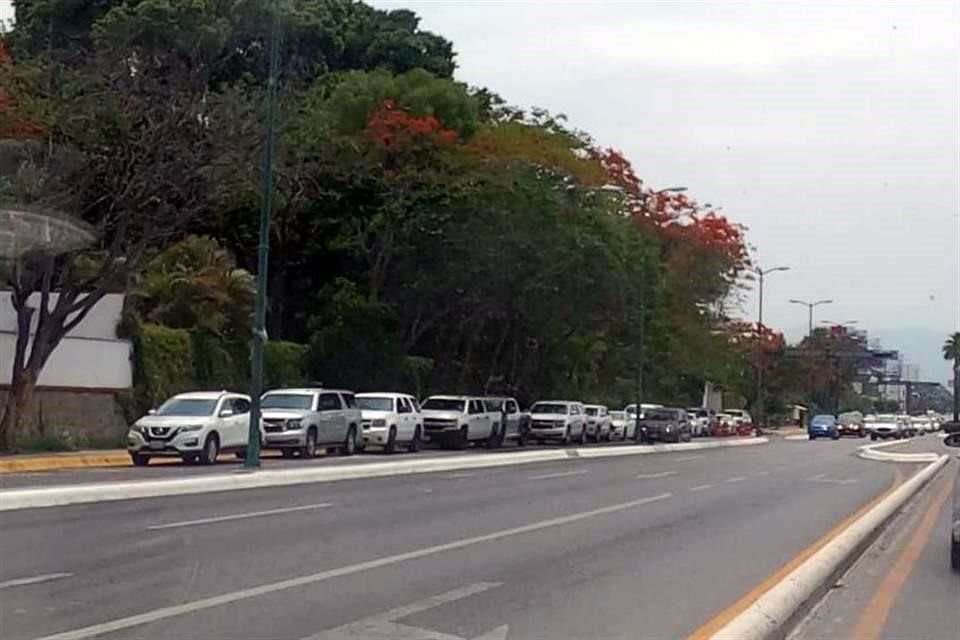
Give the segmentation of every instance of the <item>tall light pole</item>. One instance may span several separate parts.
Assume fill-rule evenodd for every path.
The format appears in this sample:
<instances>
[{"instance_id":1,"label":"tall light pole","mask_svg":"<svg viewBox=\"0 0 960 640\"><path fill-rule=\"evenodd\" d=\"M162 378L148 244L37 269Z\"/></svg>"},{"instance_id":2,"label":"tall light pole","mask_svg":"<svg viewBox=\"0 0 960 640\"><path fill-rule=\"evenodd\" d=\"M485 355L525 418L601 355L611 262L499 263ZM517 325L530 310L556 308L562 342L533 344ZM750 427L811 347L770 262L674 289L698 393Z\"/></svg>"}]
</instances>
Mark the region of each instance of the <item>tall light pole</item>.
<instances>
[{"instance_id":1,"label":"tall light pole","mask_svg":"<svg viewBox=\"0 0 960 640\"><path fill-rule=\"evenodd\" d=\"M802 300L792 299L791 298L790 303L802 305L808 307L808 337L812 337L813 327L813 309L818 306L825 304L829 304L835 302L831 299L825 299L812 302Z\"/></svg>"},{"instance_id":2,"label":"tall light pole","mask_svg":"<svg viewBox=\"0 0 960 640\"><path fill-rule=\"evenodd\" d=\"M764 405L764 381L762 355L762 341L764 336L763 317L763 306L764 284L765 276L771 273L790 270L790 267L784 266L770 268L765 270L757 267L756 272L759 279L758 312L758 334L757 357L757 425L758 432L764 425L765 416Z\"/></svg>"},{"instance_id":3,"label":"tall light pole","mask_svg":"<svg viewBox=\"0 0 960 640\"><path fill-rule=\"evenodd\" d=\"M261 205L258 241L258 262L256 280L253 338L251 353L251 374L250 393L251 397L250 418L248 426L248 441L243 467L250 469L259 467L260 441L260 422L261 416L260 399L263 383L263 357L266 340L266 298L269 249L269 232L273 192L273 153L279 68L279 34L278 1L271 2L271 35L264 125L261 194Z\"/></svg>"},{"instance_id":4,"label":"tall light pole","mask_svg":"<svg viewBox=\"0 0 960 640\"><path fill-rule=\"evenodd\" d=\"M637 392L634 440L639 440L641 436L641 405L643 401L643 370L645 362L645 325L646 303L646 253L644 250L641 267L641 280L638 284L639 336L639 352L637 364ZM641 198L645 207L647 200L651 197L670 192L684 192L688 188L680 186L663 189L650 193L641 194Z\"/></svg>"}]
</instances>

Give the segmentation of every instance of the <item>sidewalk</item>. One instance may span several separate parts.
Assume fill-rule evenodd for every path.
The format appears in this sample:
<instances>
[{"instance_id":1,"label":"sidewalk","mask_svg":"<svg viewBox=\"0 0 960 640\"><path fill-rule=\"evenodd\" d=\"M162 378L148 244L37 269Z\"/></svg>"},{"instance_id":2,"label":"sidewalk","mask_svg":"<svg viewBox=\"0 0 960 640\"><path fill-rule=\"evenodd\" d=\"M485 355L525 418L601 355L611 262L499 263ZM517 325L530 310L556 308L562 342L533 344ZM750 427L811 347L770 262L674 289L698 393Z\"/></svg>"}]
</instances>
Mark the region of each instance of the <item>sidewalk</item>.
<instances>
[{"instance_id":1,"label":"sidewalk","mask_svg":"<svg viewBox=\"0 0 960 640\"><path fill-rule=\"evenodd\" d=\"M122 467L133 466L130 457L126 450L119 449L109 450L92 450L56 453L44 453L4 456L0 458L0 474L58 470L103 467ZM159 459L155 461L162 464L165 460ZM180 459L169 459L174 462Z\"/></svg>"}]
</instances>

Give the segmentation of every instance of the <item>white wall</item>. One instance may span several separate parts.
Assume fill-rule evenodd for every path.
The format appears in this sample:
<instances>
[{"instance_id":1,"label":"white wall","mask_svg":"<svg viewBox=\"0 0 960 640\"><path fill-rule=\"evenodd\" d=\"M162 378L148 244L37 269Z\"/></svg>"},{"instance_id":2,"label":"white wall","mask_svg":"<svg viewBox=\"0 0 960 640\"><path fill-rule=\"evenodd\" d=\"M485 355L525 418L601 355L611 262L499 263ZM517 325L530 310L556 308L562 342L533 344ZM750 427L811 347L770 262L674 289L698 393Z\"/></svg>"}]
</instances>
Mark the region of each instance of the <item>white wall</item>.
<instances>
[{"instance_id":1,"label":"white wall","mask_svg":"<svg viewBox=\"0 0 960 640\"><path fill-rule=\"evenodd\" d=\"M132 348L130 342L116 338L116 328L121 318L123 294L110 294L98 303L87 316L56 348L42 371L38 382L40 386L69 388L128 389L132 386ZM10 302L10 291L0 291L0 385L9 385L11 381L12 367L16 338L16 323L14 310ZM39 295L29 299L33 306L39 306ZM51 307L57 299L52 295Z\"/></svg>"}]
</instances>

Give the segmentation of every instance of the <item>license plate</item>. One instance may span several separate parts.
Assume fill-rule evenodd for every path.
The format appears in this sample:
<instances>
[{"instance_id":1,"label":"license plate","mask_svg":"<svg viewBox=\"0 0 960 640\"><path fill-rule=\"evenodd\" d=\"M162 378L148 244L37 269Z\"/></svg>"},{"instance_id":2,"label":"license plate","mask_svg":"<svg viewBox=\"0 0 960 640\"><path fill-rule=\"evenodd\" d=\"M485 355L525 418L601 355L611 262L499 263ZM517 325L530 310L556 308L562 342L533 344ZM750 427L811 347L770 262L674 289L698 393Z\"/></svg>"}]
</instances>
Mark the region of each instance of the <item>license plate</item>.
<instances>
[{"instance_id":1,"label":"license plate","mask_svg":"<svg viewBox=\"0 0 960 640\"><path fill-rule=\"evenodd\" d=\"M165 446L165 442L161 441L152 441L148 444L151 450L163 450Z\"/></svg>"}]
</instances>

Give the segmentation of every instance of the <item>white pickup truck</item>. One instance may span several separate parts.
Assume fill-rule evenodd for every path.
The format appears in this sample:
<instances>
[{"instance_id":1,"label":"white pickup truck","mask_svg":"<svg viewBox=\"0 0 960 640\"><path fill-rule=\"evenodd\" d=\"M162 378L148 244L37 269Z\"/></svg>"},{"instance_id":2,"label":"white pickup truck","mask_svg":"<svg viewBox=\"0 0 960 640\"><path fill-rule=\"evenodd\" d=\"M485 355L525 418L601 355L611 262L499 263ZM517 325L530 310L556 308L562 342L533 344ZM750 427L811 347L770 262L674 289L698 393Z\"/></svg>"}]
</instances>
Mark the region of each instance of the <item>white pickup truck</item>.
<instances>
[{"instance_id":1,"label":"white pickup truck","mask_svg":"<svg viewBox=\"0 0 960 640\"><path fill-rule=\"evenodd\" d=\"M482 397L437 395L428 397L421 405L423 420L424 436L431 441L459 449L465 448L472 442L482 442L491 448L497 446L499 441L500 411L490 411Z\"/></svg>"},{"instance_id":2,"label":"white pickup truck","mask_svg":"<svg viewBox=\"0 0 960 640\"><path fill-rule=\"evenodd\" d=\"M337 449L343 455L353 455L357 451L361 436L361 411L356 407L353 391L313 388L271 390L262 396L261 407L264 438L263 449L279 449L284 457L291 457L297 452L303 457L313 457L320 446L330 450Z\"/></svg>"}]
</instances>

